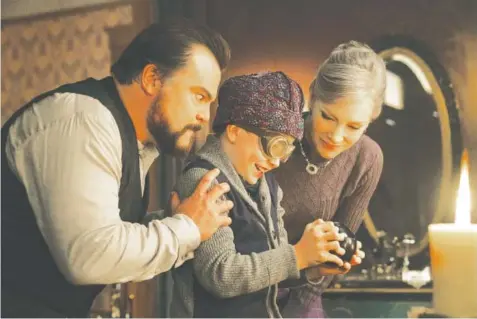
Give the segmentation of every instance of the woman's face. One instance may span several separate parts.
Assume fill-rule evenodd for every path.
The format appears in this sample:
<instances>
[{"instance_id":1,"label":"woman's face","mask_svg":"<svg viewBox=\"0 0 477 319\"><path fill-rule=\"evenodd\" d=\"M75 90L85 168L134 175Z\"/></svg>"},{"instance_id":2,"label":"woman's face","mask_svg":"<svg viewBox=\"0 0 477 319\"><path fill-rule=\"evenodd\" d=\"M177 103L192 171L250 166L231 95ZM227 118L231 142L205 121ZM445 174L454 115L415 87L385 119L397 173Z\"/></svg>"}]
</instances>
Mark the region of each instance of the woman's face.
<instances>
[{"instance_id":1,"label":"woman's face","mask_svg":"<svg viewBox=\"0 0 477 319\"><path fill-rule=\"evenodd\" d=\"M229 144L228 149L228 154L231 161L238 174L248 183L253 185L267 172L280 166L280 159L270 157L265 154L261 145L261 138L256 134L234 125L229 125L226 133L228 137ZM291 146L294 142L294 138L285 135L281 135L287 139ZM275 133L270 133L268 136L279 135Z\"/></svg>"},{"instance_id":2,"label":"woman's face","mask_svg":"<svg viewBox=\"0 0 477 319\"><path fill-rule=\"evenodd\" d=\"M359 100L348 98L341 98L333 103L327 104L317 101L312 106L312 129L311 136L317 152L325 159L332 159L355 144L365 132L372 118L373 112L373 106L368 99Z\"/></svg>"}]
</instances>

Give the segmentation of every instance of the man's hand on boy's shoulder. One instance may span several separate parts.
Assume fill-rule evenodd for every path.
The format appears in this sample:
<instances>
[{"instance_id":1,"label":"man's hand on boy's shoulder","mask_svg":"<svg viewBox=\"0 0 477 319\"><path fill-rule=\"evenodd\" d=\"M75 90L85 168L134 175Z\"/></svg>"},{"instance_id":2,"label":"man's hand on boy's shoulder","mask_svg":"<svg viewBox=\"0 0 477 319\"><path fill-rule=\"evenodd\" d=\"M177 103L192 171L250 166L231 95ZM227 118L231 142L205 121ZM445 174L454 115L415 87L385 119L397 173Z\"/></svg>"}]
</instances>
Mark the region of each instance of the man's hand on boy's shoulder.
<instances>
[{"instance_id":1,"label":"man's hand on boy's shoulder","mask_svg":"<svg viewBox=\"0 0 477 319\"><path fill-rule=\"evenodd\" d=\"M216 178L221 172L217 169L212 169L204 175L192 194L181 202L177 193L173 192L170 199L168 207L171 214L183 214L191 218L198 228L201 235L201 241L207 240L221 227L227 226L231 224L231 218L227 215L233 206L233 202L229 200L221 200L226 192L230 191L230 186L226 183L217 184Z\"/></svg>"}]
</instances>

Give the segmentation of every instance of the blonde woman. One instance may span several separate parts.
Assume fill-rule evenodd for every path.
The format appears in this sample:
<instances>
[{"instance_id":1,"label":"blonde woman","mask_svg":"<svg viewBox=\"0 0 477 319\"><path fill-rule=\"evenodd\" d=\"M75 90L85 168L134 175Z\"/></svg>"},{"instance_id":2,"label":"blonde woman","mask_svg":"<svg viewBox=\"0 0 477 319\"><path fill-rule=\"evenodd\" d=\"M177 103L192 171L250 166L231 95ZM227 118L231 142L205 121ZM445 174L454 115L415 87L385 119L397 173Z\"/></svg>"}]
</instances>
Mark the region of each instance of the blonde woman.
<instances>
[{"instance_id":1,"label":"blonde woman","mask_svg":"<svg viewBox=\"0 0 477 319\"><path fill-rule=\"evenodd\" d=\"M275 175L284 193L282 204L287 212L283 219L288 232L290 243L296 242L302 234L306 224L318 218L341 222L355 233L362 222L363 215L376 188L383 166L382 152L378 144L365 134L367 128L380 114L384 97L386 68L384 62L368 45L353 41L337 46L320 67L316 76L310 86L310 113L305 114L305 130L304 137L288 161L275 171ZM323 266L319 266L322 277L322 284L281 290L279 302L284 306L283 315L287 317L325 317L321 302L321 294L330 282L333 275L344 273L350 269L331 269ZM361 251L351 262L352 265L360 263L364 255Z\"/></svg>"}]
</instances>

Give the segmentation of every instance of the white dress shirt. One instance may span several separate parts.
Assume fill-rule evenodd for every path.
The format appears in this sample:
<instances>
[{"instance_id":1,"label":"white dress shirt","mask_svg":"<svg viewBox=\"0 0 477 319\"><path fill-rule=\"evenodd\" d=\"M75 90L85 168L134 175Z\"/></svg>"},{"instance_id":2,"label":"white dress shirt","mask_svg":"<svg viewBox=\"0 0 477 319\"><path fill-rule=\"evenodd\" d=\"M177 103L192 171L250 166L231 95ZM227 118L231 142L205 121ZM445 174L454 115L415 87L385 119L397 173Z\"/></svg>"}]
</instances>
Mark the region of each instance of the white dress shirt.
<instances>
[{"instance_id":1,"label":"white dress shirt","mask_svg":"<svg viewBox=\"0 0 477 319\"><path fill-rule=\"evenodd\" d=\"M201 242L198 228L189 217L180 214L160 220L154 220L147 225L122 221L119 216L118 197L122 168L122 143L118 127L110 111L97 100L89 96L70 93L58 93L39 102L17 119L10 129L6 148L8 164L25 187L40 230L60 270L68 280L76 284L108 284L122 282L146 280L173 267L178 267L186 260L192 258L193 252ZM145 175L158 153L155 148L145 147L139 142L142 187L144 192Z\"/></svg>"}]
</instances>

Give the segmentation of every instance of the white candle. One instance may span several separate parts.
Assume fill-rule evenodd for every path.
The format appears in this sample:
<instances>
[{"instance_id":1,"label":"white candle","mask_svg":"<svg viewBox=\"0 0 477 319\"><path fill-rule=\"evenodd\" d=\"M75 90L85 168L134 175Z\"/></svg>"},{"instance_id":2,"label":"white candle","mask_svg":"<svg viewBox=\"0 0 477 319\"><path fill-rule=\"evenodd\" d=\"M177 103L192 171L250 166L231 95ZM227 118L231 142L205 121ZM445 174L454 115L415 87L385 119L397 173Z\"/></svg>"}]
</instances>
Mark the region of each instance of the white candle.
<instances>
[{"instance_id":1,"label":"white candle","mask_svg":"<svg viewBox=\"0 0 477 319\"><path fill-rule=\"evenodd\" d=\"M429 226L429 237L431 257L431 264L433 283L433 306L436 313L445 315L451 317L458 317L477 318L477 224L462 225L454 224L433 224Z\"/></svg>"},{"instance_id":2,"label":"white candle","mask_svg":"<svg viewBox=\"0 0 477 319\"><path fill-rule=\"evenodd\" d=\"M467 152L463 151L462 168L457 198L455 224L429 224L429 244L431 260L431 267L433 282L433 305L436 313L452 317L458 317L477 318L477 224L471 224L471 207Z\"/></svg>"}]
</instances>

